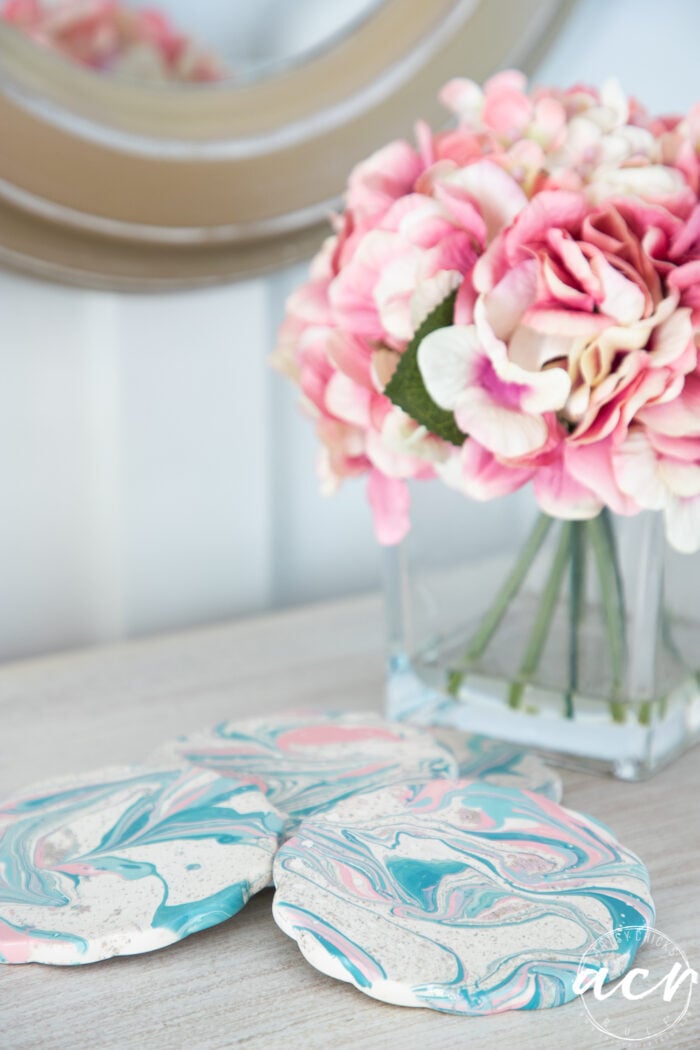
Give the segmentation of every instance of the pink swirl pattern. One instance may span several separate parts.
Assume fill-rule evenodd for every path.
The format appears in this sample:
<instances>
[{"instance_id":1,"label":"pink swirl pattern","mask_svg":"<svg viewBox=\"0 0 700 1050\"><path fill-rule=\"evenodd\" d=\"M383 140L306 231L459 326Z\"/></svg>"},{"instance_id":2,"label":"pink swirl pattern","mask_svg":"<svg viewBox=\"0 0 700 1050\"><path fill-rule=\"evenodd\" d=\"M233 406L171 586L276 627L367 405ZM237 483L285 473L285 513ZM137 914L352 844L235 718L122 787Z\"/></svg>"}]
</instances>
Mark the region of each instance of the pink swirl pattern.
<instances>
[{"instance_id":1,"label":"pink swirl pattern","mask_svg":"<svg viewBox=\"0 0 700 1050\"><path fill-rule=\"evenodd\" d=\"M345 797L397 783L426 781L442 776L453 777L458 775L457 761L450 750L443 746L426 730L403 723L389 722L370 712L326 712L292 712L238 722L224 722L208 730L182 737L158 750L152 757L153 762L184 762L251 783L263 790L276 808L288 815L287 834L303 819L332 805Z\"/></svg>"},{"instance_id":2,"label":"pink swirl pattern","mask_svg":"<svg viewBox=\"0 0 700 1050\"><path fill-rule=\"evenodd\" d=\"M576 996L574 983L582 956L604 934L611 934L616 948L596 963L607 965L611 980L621 975L631 963L638 946L621 928L653 925L654 913L648 873L639 858L619 844L608 827L534 793L470 780L442 780L415 786L395 786L341 802L331 810L307 821L282 847L275 858L273 915L280 928L295 940L309 962L324 973L350 983L372 997L405 1006L421 1006L454 1013L475 1014L553 1007Z\"/></svg>"}]
</instances>

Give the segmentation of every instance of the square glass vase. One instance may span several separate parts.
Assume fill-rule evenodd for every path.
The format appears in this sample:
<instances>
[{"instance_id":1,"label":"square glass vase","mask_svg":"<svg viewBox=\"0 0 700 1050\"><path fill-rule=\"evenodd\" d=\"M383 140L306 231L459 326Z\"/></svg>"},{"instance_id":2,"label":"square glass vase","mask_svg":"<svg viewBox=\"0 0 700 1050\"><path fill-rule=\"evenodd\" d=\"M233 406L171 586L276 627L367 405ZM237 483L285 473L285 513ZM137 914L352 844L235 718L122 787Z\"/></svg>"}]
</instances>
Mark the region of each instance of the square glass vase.
<instances>
[{"instance_id":1,"label":"square glass vase","mask_svg":"<svg viewBox=\"0 0 700 1050\"><path fill-rule=\"evenodd\" d=\"M421 724L450 726L522 745L562 764L632 780L646 778L700 739L700 555L680 555L667 547L661 514L645 513L627 519L605 512L589 522L563 522L540 514L524 492L479 505L433 481L414 485L411 533L400 546L385 553L385 599L389 646L387 700L389 717Z\"/></svg>"}]
</instances>

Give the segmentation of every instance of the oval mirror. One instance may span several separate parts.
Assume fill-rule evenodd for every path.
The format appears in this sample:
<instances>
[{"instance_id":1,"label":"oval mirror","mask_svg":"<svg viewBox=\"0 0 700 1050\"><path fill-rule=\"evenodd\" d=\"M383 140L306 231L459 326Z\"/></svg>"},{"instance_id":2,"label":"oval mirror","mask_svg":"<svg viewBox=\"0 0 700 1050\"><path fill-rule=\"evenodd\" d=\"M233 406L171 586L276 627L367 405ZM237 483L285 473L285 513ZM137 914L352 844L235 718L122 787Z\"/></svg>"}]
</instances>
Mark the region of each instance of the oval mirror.
<instances>
[{"instance_id":1,"label":"oval mirror","mask_svg":"<svg viewBox=\"0 0 700 1050\"><path fill-rule=\"evenodd\" d=\"M446 119L435 97L441 84L456 74L481 79L505 64L531 65L572 5L560 0L382 0L265 0L228 6L216 0L162 0L156 13L150 4L81 0L82 22L69 20L77 0L5 0L0 9L0 133L6 148L0 157L0 262L40 275L89 286L145 289L211 283L277 268L309 254L325 234L327 214L337 203L352 165L392 138L410 135L417 115L436 124Z\"/></svg>"}]
</instances>

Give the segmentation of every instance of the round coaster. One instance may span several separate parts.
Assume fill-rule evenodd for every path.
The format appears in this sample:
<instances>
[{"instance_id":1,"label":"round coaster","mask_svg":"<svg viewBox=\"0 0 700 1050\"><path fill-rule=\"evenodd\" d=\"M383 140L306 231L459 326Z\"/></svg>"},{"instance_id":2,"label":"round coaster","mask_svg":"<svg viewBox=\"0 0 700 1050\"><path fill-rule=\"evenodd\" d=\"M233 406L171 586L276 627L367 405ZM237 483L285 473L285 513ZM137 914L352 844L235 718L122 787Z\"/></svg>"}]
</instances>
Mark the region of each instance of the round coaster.
<instances>
[{"instance_id":1,"label":"round coaster","mask_svg":"<svg viewBox=\"0 0 700 1050\"><path fill-rule=\"evenodd\" d=\"M201 770L158 770L126 767L100 770L87 775L37 785L18 798L0 804L0 963L42 962L61 965L89 963L119 955L130 955L161 948L232 917L252 895L269 884L273 857L281 836L282 819L259 790Z\"/></svg>"},{"instance_id":2,"label":"round coaster","mask_svg":"<svg viewBox=\"0 0 700 1050\"><path fill-rule=\"evenodd\" d=\"M279 927L297 942L305 958L322 973L350 983L372 997L395 1004L463 1014L481 1014L556 1006L575 998L574 983L581 957L604 934L612 934L613 951L606 940L605 963L613 980L630 965L639 944L616 929L652 925L654 916L647 870L635 855L618 844L609 828L533 793L474 781L436 781L417 787L395 786L347 801L304 824L276 855L273 876L276 887L272 913Z\"/></svg>"},{"instance_id":3,"label":"round coaster","mask_svg":"<svg viewBox=\"0 0 700 1050\"><path fill-rule=\"evenodd\" d=\"M459 778L484 780L498 786L519 788L532 791L558 802L562 799L563 789L561 777L534 754L522 751L516 746L479 735L471 734L454 729L433 726L432 733L439 742L451 751L458 764Z\"/></svg>"},{"instance_id":4,"label":"round coaster","mask_svg":"<svg viewBox=\"0 0 700 1050\"><path fill-rule=\"evenodd\" d=\"M451 754L424 729L402 723L389 722L366 712L295 712L238 722L225 722L210 730L183 737L158 750L152 760L160 762L183 761L255 784L265 791L275 806L289 817L288 832L304 818L327 807L348 796L392 784L457 776L457 764Z\"/></svg>"}]
</instances>

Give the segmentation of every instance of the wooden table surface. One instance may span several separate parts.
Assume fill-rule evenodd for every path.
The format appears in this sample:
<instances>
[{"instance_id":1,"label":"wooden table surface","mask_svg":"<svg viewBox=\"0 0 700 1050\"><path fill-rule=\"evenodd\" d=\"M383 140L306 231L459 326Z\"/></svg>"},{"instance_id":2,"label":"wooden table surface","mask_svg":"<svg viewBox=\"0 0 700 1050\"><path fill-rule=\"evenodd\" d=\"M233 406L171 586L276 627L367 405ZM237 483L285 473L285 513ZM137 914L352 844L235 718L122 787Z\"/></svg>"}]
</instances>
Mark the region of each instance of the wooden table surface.
<instances>
[{"instance_id":1,"label":"wooden table surface","mask_svg":"<svg viewBox=\"0 0 700 1050\"><path fill-rule=\"evenodd\" d=\"M172 1050L236 1047L323 1050L348 1047L427 1048L470 1047L527 1050L579 1050L640 1045L606 1037L589 1024L580 1000L553 1010L470 1019L384 1005L314 971L271 920L271 891L265 891L230 921L156 953L80 967L0 966L0 1049L7 1050L103 1049ZM381 709L382 700L382 619L379 599L370 596L181 634L7 665L0 670L0 798L34 781L112 763L140 762L155 746L177 734L226 719L304 705ZM623 842L641 855L651 871L657 910L656 928L681 945L693 967L700 970L700 749L695 749L647 783L633 785L566 771L565 804L596 816L613 827ZM651 1045L694 1050L700 1047L700 986L683 1021Z\"/></svg>"}]
</instances>

